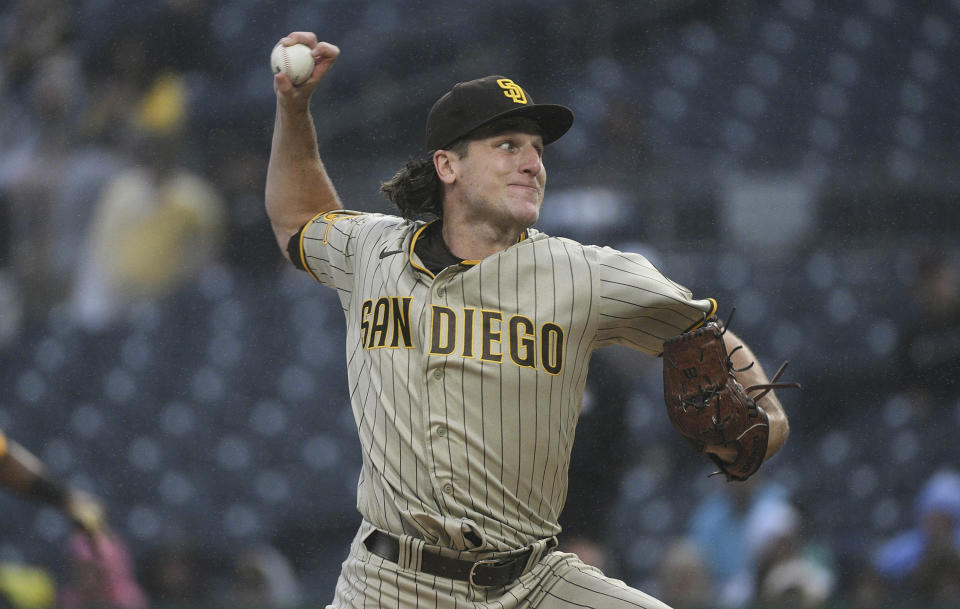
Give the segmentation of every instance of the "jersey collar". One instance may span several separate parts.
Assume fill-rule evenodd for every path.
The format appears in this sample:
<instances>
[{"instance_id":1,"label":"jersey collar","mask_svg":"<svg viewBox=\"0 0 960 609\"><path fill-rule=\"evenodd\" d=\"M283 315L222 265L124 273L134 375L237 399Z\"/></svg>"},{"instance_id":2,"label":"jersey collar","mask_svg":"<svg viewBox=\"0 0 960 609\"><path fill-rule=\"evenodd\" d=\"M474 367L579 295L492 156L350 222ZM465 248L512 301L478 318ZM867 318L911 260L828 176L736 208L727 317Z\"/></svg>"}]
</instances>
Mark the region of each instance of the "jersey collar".
<instances>
[{"instance_id":1,"label":"jersey collar","mask_svg":"<svg viewBox=\"0 0 960 609\"><path fill-rule=\"evenodd\" d=\"M423 254L427 239L427 229L441 231L441 226L440 219L438 218L426 223L416 230L411 240L409 248L408 256L411 266L417 270L426 274L433 278L436 275L423 264ZM444 251L448 256L450 260L456 260L460 266L471 267L479 264L481 260L460 259L452 253L440 237L438 242L434 247L442 247ZM529 236L526 229L521 233L518 243L524 241Z\"/></svg>"}]
</instances>

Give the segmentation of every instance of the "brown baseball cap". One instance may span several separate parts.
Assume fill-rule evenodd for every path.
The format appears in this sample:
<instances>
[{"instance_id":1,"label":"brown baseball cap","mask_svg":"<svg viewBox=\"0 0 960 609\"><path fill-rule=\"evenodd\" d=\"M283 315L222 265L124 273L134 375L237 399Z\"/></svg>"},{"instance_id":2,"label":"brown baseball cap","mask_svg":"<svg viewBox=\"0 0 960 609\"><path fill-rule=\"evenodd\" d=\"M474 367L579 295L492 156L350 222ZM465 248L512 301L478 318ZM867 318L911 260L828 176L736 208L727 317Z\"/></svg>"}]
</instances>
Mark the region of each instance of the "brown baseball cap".
<instances>
[{"instance_id":1,"label":"brown baseball cap","mask_svg":"<svg viewBox=\"0 0 960 609\"><path fill-rule=\"evenodd\" d=\"M428 116L426 130L426 148L431 151L444 148L478 128L498 119L519 116L532 119L540 126L544 145L552 143L569 130L574 120L573 111L564 106L549 104L535 104L529 94L511 79L496 74L469 81L458 83L434 104Z\"/></svg>"}]
</instances>

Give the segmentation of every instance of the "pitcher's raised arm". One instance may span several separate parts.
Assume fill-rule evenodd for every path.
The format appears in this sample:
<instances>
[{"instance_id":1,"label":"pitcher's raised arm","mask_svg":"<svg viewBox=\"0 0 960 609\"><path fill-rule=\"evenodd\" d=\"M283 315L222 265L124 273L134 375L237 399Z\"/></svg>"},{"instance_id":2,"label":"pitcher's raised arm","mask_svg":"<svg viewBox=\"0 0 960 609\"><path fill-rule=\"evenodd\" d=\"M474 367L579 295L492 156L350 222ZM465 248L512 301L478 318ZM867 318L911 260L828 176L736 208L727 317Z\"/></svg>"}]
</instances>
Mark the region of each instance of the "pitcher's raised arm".
<instances>
[{"instance_id":1,"label":"pitcher's raised arm","mask_svg":"<svg viewBox=\"0 0 960 609\"><path fill-rule=\"evenodd\" d=\"M338 58L340 51L335 45L317 40L316 35L309 32L293 32L278 42L284 45L303 44L310 47L315 64L312 75L304 82L295 86L283 71L274 74L274 89L276 96L276 116L266 182L265 197L266 210L279 246L286 257L288 240L307 222L317 214L342 207L335 189L320 159L314 122L310 113L310 102L313 93L328 70Z\"/></svg>"}]
</instances>

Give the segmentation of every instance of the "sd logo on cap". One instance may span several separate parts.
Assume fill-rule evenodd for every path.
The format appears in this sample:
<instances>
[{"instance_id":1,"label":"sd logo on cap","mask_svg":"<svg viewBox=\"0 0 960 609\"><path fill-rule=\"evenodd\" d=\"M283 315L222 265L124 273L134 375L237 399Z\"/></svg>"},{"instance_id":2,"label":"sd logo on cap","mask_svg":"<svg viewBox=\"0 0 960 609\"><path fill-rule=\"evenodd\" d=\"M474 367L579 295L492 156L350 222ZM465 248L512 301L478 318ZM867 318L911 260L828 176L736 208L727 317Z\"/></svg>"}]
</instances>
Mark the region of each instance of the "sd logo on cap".
<instances>
[{"instance_id":1,"label":"sd logo on cap","mask_svg":"<svg viewBox=\"0 0 960 609\"><path fill-rule=\"evenodd\" d=\"M572 125L574 117L573 112L565 106L549 104L536 104L528 93L511 79L497 74L470 81L458 83L434 104L428 116L426 130L426 146L429 151L445 148L476 129L495 120L508 117L520 116L532 119L540 126L544 145L550 144L566 133Z\"/></svg>"}]
</instances>

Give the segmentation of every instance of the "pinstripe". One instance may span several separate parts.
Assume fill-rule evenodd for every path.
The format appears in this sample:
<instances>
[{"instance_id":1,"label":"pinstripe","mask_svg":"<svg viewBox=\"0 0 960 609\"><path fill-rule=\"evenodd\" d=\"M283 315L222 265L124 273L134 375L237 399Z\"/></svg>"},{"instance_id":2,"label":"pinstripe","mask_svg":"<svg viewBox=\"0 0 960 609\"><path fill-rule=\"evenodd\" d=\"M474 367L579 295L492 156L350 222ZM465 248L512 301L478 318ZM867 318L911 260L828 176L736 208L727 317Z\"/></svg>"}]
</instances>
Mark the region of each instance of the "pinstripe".
<instances>
[{"instance_id":1,"label":"pinstripe","mask_svg":"<svg viewBox=\"0 0 960 609\"><path fill-rule=\"evenodd\" d=\"M541 409L537 408L534 412L533 438L532 449L531 480L536 480L536 466L538 462L538 458L540 437L540 427L539 420L541 413ZM539 290L538 278L535 274L532 279L533 285L533 292L535 300L535 305L539 307ZM531 484L531 488L528 490L526 504L530 506L532 494L532 490L535 484ZM539 394L539 377L534 379L534 395ZM517 285L518 293L520 287L519 282L519 259L516 271L517 277ZM532 253L534 264L536 266L536 248ZM542 477L540 483L542 487Z\"/></svg>"},{"instance_id":2,"label":"pinstripe","mask_svg":"<svg viewBox=\"0 0 960 609\"><path fill-rule=\"evenodd\" d=\"M475 513L479 513L479 508L476 497L475 485L479 483L471 468L466 468L466 472L467 498L470 503L470 509ZM460 419L457 424L457 428L461 437L466 437L468 433L467 423L468 419L467 414L468 401L462 400L460 407ZM462 442L463 458L463 462L470 462L471 458L470 444L466 442ZM465 368L460 368L460 384L463 390L466 394L468 380ZM461 290L466 291L466 277L462 275L458 278ZM478 524L485 529L489 524L485 517L481 516L478 520Z\"/></svg>"},{"instance_id":3,"label":"pinstripe","mask_svg":"<svg viewBox=\"0 0 960 609\"><path fill-rule=\"evenodd\" d=\"M522 415L522 409L517 409L517 416L516 429L521 432L517 442L518 447L517 454L517 468L518 475L514 485L514 494L517 498L517 504L519 508L520 503L519 498L521 493L520 484L520 478L530 479L533 477L525 475L523 463L524 450L520 450L519 445L526 432L523 424ZM514 306L517 310L521 310L520 294L521 290L520 281L520 266L518 257L514 262L512 273L513 292L515 296ZM520 373L518 368L515 392L513 399L516 403L524 403L519 377ZM536 310L536 293L534 292L534 300L533 305ZM530 409L535 413L536 409ZM517 516L520 517L519 510Z\"/></svg>"},{"instance_id":4,"label":"pinstripe","mask_svg":"<svg viewBox=\"0 0 960 609\"><path fill-rule=\"evenodd\" d=\"M686 289L665 278L643 257L548 236L533 230L518 244L475 264L456 265L434 275L423 271L411 243L423 224L377 214L340 215L315 219L303 232L302 257L315 279L337 290L347 323L347 362L351 402L362 449L363 465L358 485L357 506L368 528L372 526L472 557L478 552L507 551L559 534L558 519L566 496L569 459L591 354L596 347L616 342L656 355L664 338L696 324L716 303L693 300ZM606 578L570 558L549 556L508 590L476 590L465 584L402 569L369 554L356 538L342 572L334 604L342 607L432 604L437 607L560 607L546 591L584 606L618 594L648 602L649 597ZM655 601L650 604L621 604L614 607L664 607Z\"/></svg>"},{"instance_id":5,"label":"pinstripe","mask_svg":"<svg viewBox=\"0 0 960 609\"><path fill-rule=\"evenodd\" d=\"M549 415L548 426L548 430L554 433L548 433L547 458L544 462L544 468L543 485L545 489L547 477L552 473L554 482L556 478L556 469L552 472L548 472L549 464L556 459L551 459L553 450L559 450L557 447L552 450L554 439L556 439L558 448L560 442L559 431L553 432L557 427L554 422L554 416L558 414L555 408L548 408ZM551 292L552 292L550 301L552 306L551 317L556 319L557 288L555 275L549 275ZM546 249L549 256L550 262L549 266L556 269L556 262L552 245ZM554 397L554 389L555 385L551 381L549 392L549 404L556 404L557 402ZM538 511L543 510L543 498L546 493L542 493L539 498Z\"/></svg>"},{"instance_id":6,"label":"pinstripe","mask_svg":"<svg viewBox=\"0 0 960 609\"><path fill-rule=\"evenodd\" d=\"M490 486L489 477L490 465L488 461L491 457L488 447L490 445L487 438L487 430L490 417L488 414L488 409L493 409L492 403L486 399L481 399L480 403L481 413L481 420L482 444L481 451L483 455L483 461L484 499L482 505L489 505L490 499ZM479 306L481 310L485 308L484 296L485 292L483 283L484 273L478 275L479 286L477 291ZM488 381L486 376L480 375L480 392L481 396L486 396L485 383ZM502 536L502 524L499 532ZM495 525L501 524L494 522Z\"/></svg>"},{"instance_id":7,"label":"pinstripe","mask_svg":"<svg viewBox=\"0 0 960 609\"><path fill-rule=\"evenodd\" d=\"M504 406L506 402L503 398L505 390L504 383L505 373L495 374L495 381L497 385L497 394L499 399L491 403L499 410L499 431L500 449L491 451L493 457L499 454L500 476L500 505L503 509L504 521L516 520L516 516L509 513L513 506L507 500L507 489L511 482L506 476L507 468L507 462L509 458L507 451L512 449L508 440L507 430L504 425L508 414L505 410ZM501 280L502 276L501 267L503 260L503 256L496 256L494 261L496 265L495 281L496 291L496 297L493 305L504 302ZM518 414L521 408L517 408Z\"/></svg>"},{"instance_id":8,"label":"pinstripe","mask_svg":"<svg viewBox=\"0 0 960 609\"><path fill-rule=\"evenodd\" d=\"M565 482L566 472L563 454L568 452L566 448L570 441L564 430L564 424L557 425L558 437L558 445L557 455L554 461L556 465L553 471L553 477L549 494L552 498L551 503L555 503L557 493L558 479L562 480L561 487ZM568 273L568 283L571 287L575 282L575 278L572 266L572 261L566 254L566 249L565 244L561 241L558 245L564 249L564 255L560 257L559 263L555 262L554 264L564 264L563 273ZM569 310L565 313L572 316L573 312L575 294L571 289L570 296ZM561 395L568 395L568 388L561 387ZM555 295L555 304L559 300Z\"/></svg>"}]
</instances>

